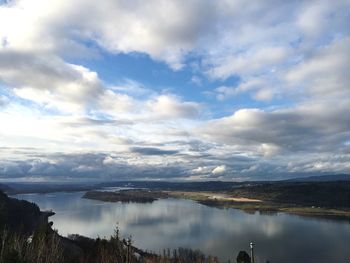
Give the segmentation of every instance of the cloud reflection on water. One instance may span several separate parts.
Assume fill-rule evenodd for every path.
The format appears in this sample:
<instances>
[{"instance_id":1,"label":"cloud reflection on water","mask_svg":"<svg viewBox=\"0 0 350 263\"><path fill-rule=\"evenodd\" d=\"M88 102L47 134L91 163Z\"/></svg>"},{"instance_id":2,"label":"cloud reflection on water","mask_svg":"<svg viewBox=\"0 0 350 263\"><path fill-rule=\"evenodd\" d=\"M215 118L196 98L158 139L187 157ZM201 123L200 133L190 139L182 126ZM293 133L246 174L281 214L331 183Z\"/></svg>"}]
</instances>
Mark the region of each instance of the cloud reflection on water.
<instances>
[{"instance_id":1,"label":"cloud reflection on water","mask_svg":"<svg viewBox=\"0 0 350 263\"><path fill-rule=\"evenodd\" d=\"M304 218L285 214L263 215L257 213L249 214L239 210L231 209L219 209L204 206L189 200L178 200L172 199L160 200L150 204L143 204L131 203L127 204L117 203L106 203L92 200L82 199L83 193L58 193L47 195L21 195L22 198L38 203L41 209L53 209L57 214L52 218L54 225L62 235L77 233L91 237L109 237L118 221L123 236L132 235L136 246L157 252L167 248L185 247L198 248L206 253L218 256L223 260L234 259L240 249L248 250L248 243L253 240L256 244L258 262L264 262L268 259L272 262L319 262L334 262L345 263L350 256L350 251L346 248L350 235L350 223L334 221Z\"/></svg>"}]
</instances>

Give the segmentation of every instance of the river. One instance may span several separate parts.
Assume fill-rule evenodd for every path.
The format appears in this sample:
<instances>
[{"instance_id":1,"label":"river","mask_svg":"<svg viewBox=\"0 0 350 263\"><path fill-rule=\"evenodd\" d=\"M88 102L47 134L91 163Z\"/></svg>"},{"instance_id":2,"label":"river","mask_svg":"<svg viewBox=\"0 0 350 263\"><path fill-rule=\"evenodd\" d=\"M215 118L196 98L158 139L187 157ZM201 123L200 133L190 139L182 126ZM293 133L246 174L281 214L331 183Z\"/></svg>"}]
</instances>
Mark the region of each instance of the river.
<instances>
[{"instance_id":1,"label":"river","mask_svg":"<svg viewBox=\"0 0 350 263\"><path fill-rule=\"evenodd\" d=\"M237 209L221 209L205 206L190 200L174 199L162 199L149 204L127 203L110 203L92 200L82 199L83 192L75 192L71 193L23 194L15 197L37 203L42 210L53 210L57 214L50 218L54 223L53 227L62 235L66 235L76 233L90 237L108 237L113 234L117 221L122 235L127 238L131 234L134 246L159 253L168 248L186 247L200 250L206 254L210 254L219 257L224 263L230 259L233 263L240 249L249 252L249 244L252 240L255 244L256 263L264 263L268 260L272 263L278 262L291 263L301 262L316 263L327 263L331 262L344 263L350 262L350 226L349 221L344 221L315 218L309 218L281 213L271 215L256 213L249 214Z\"/></svg>"}]
</instances>

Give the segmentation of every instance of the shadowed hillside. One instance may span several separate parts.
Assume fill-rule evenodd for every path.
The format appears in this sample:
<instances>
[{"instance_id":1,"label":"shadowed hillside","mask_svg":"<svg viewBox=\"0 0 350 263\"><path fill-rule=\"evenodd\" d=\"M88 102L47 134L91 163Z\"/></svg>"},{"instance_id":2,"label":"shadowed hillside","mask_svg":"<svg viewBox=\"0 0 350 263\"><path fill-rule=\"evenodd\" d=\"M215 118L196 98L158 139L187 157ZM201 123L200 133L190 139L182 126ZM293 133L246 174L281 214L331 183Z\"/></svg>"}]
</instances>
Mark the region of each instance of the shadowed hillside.
<instances>
[{"instance_id":1,"label":"shadowed hillside","mask_svg":"<svg viewBox=\"0 0 350 263\"><path fill-rule=\"evenodd\" d=\"M30 232L34 230L38 225L43 223L48 219L44 216L47 214L41 212L39 208L36 204L32 203L22 200L18 200L13 198L9 198L7 195L0 191L0 226L5 226L10 229L21 229L26 232Z\"/></svg>"}]
</instances>

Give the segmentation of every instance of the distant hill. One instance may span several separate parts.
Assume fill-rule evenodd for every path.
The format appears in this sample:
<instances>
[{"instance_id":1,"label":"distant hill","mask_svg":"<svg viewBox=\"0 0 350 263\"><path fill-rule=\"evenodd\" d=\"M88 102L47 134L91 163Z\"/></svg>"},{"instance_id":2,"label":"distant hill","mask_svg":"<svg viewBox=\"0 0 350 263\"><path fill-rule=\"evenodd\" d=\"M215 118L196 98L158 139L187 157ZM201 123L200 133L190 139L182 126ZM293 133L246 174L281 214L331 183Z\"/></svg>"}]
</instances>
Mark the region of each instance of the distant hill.
<instances>
[{"instance_id":1,"label":"distant hill","mask_svg":"<svg viewBox=\"0 0 350 263\"><path fill-rule=\"evenodd\" d=\"M317 182L313 181L309 182L287 182L274 182L258 184L250 186L244 186L228 191L232 196L243 197L254 199L258 199L266 201L271 201L277 203L290 204L294 206L313 206L327 208L342 208L350 209L350 181L327 181Z\"/></svg>"},{"instance_id":2,"label":"distant hill","mask_svg":"<svg viewBox=\"0 0 350 263\"><path fill-rule=\"evenodd\" d=\"M296 178L285 180L283 181L292 182L324 182L343 181L350 181L350 175L348 174L336 174L334 175L329 175L313 176L300 178Z\"/></svg>"},{"instance_id":3,"label":"distant hill","mask_svg":"<svg viewBox=\"0 0 350 263\"><path fill-rule=\"evenodd\" d=\"M3 184L0 184L0 191L7 192L11 190L13 189L7 185Z\"/></svg>"},{"instance_id":4,"label":"distant hill","mask_svg":"<svg viewBox=\"0 0 350 263\"><path fill-rule=\"evenodd\" d=\"M12 195L16 194L35 193L40 193L61 192L65 192L84 191L88 191L96 188L96 186L92 184L78 183L64 183L66 184L60 183L9 183L5 185L0 185L0 191L1 190L2 190L8 194ZM4 189L1 188L2 186L7 187Z\"/></svg>"}]
</instances>

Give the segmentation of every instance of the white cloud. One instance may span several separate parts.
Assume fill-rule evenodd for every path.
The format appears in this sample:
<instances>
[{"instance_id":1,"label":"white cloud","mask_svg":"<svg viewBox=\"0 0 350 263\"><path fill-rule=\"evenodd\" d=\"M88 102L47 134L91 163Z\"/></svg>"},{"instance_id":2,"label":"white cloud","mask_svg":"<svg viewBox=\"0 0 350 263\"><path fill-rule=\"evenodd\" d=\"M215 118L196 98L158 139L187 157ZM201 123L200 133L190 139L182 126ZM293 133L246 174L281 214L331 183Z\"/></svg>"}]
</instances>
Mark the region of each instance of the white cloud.
<instances>
[{"instance_id":1,"label":"white cloud","mask_svg":"<svg viewBox=\"0 0 350 263\"><path fill-rule=\"evenodd\" d=\"M350 37L335 40L329 45L323 47L316 51L302 62L293 67L287 72L286 79L290 84L288 85L300 86L304 88L306 93L312 96L327 96L338 95L343 96L339 93L349 92L350 78L347 69L350 58Z\"/></svg>"},{"instance_id":2,"label":"white cloud","mask_svg":"<svg viewBox=\"0 0 350 263\"><path fill-rule=\"evenodd\" d=\"M200 166L196 168L191 170L192 175L193 174L206 175L211 173L212 169L212 167L202 166Z\"/></svg>"},{"instance_id":3,"label":"white cloud","mask_svg":"<svg viewBox=\"0 0 350 263\"><path fill-rule=\"evenodd\" d=\"M284 47L268 47L264 48L259 48L258 50L250 49L246 50L243 54L239 53L223 58L219 60L215 58L213 60L213 64L208 71L208 73L211 77L225 79L233 75L238 75L243 76L261 74L282 62L288 55L288 50Z\"/></svg>"},{"instance_id":4,"label":"white cloud","mask_svg":"<svg viewBox=\"0 0 350 263\"><path fill-rule=\"evenodd\" d=\"M239 149L253 156L260 155L264 157L269 157L281 154L286 155L292 154L293 155L303 151L312 152L327 152L338 151L345 148L345 143L349 135L349 117L344 113L350 110L349 105L345 100L337 100L337 104L333 104L333 101L325 101L301 104L295 107L287 109L278 109L270 111L265 111L257 109L243 109L236 111L232 116L213 120L199 127L196 131L199 136L206 139L217 142L219 141L225 144L234 146Z\"/></svg>"},{"instance_id":5,"label":"white cloud","mask_svg":"<svg viewBox=\"0 0 350 263\"><path fill-rule=\"evenodd\" d=\"M260 151L263 153L264 157L270 157L274 156L279 153L280 153L281 149L279 146L271 143L262 143L260 146Z\"/></svg>"},{"instance_id":6,"label":"white cloud","mask_svg":"<svg viewBox=\"0 0 350 263\"><path fill-rule=\"evenodd\" d=\"M340 0L331 2L324 0L319 1L310 1L304 2L301 9L296 21L297 26L300 28L306 37L310 37L312 39L323 37L328 34L332 34L332 32L342 30L346 31L346 17L349 15L345 9L349 7L349 2L346 0Z\"/></svg>"},{"instance_id":7,"label":"white cloud","mask_svg":"<svg viewBox=\"0 0 350 263\"><path fill-rule=\"evenodd\" d=\"M199 116L200 104L193 102L182 102L178 97L169 95L162 95L157 97L153 100L148 101L148 105L151 111L153 116L157 117L166 118L193 118Z\"/></svg>"},{"instance_id":8,"label":"white cloud","mask_svg":"<svg viewBox=\"0 0 350 263\"><path fill-rule=\"evenodd\" d=\"M14 88L14 93L18 96L25 99L33 101L48 108L57 108L61 110L70 112L79 111L84 111L89 104L94 104L104 92L101 82L96 73L84 67L67 63L57 57L46 54L35 55L18 52L12 52L0 51L0 79L9 86Z\"/></svg>"},{"instance_id":9,"label":"white cloud","mask_svg":"<svg viewBox=\"0 0 350 263\"><path fill-rule=\"evenodd\" d=\"M271 101L277 91L275 88L271 86L271 81L265 79L261 77L259 78L253 78L248 80L241 83L237 86L230 87L226 86L221 86L215 89L216 94L216 98L221 101L223 101L227 99L243 93L249 92L252 98L259 101Z\"/></svg>"},{"instance_id":10,"label":"white cloud","mask_svg":"<svg viewBox=\"0 0 350 263\"><path fill-rule=\"evenodd\" d=\"M305 172L349 171L349 90L350 80L348 72L350 57L349 1L248 1L236 0L230 1L190 0L184 3L174 0L152 0L147 3L137 0L108 0L97 3L91 0L66 1L20 0L0 5L0 116L1 124L0 139L8 149L0 152L2 158L0 172L13 175L43 174L52 176L60 171L71 176L99 175L115 176L115 170L126 176L129 172L139 176L182 177L230 173L235 179L242 172L250 175L268 172L275 174ZM142 53L155 60L165 62L175 71L188 67L191 82L205 88L214 82L218 89L207 91L221 101L213 106L217 112L210 112L199 96L192 100L188 97L157 91L131 80L108 84L93 70L78 64L76 58L93 59L100 53ZM242 101L224 101L246 93L254 100L265 102L253 104L268 106L260 109L238 108ZM32 156L39 152L38 145L48 150L34 161ZM219 83L232 77L238 80L236 85ZM35 147L30 153L16 147ZM66 152L66 156L53 155L54 151ZM233 115L224 116L234 109Z\"/></svg>"},{"instance_id":11,"label":"white cloud","mask_svg":"<svg viewBox=\"0 0 350 263\"><path fill-rule=\"evenodd\" d=\"M253 95L254 99L261 101L269 101L273 98L274 94L274 91L272 89L266 88L262 88L264 89L260 89Z\"/></svg>"},{"instance_id":12,"label":"white cloud","mask_svg":"<svg viewBox=\"0 0 350 263\"><path fill-rule=\"evenodd\" d=\"M165 61L174 69L180 69L183 65L183 55L192 50L199 38L206 34L211 26L204 23L205 19L210 19L213 15L211 6L216 7L208 1L189 1L185 6L177 1L150 1L147 6L138 0L128 1L107 1L97 4L93 1L80 0L73 3L69 1L53 1L49 4L42 0L31 1L23 0L0 7L0 14L0 39L6 40L6 48L37 51L41 50L70 53L74 55L70 50L86 53L86 47L79 41L90 40L95 41L98 45L111 52L121 53L140 52L148 54L154 59ZM92 22L91 13L95 14ZM8 27L9 23L13 27Z\"/></svg>"},{"instance_id":13,"label":"white cloud","mask_svg":"<svg viewBox=\"0 0 350 263\"><path fill-rule=\"evenodd\" d=\"M196 118L199 114L200 106L197 102L183 101L178 97L170 94L166 95L160 95L155 92L150 92L145 88L141 88L131 81L127 81L124 86L114 87L116 86L106 87L101 81L97 73L82 66L67 63L56 56L45 54L30 54L15 52L0 51L0 79L13 89L13 94L19 97L36 103L48 110L54 109L64 113L77 114L102 113L117 117L123 116L128 118L160 120L178 118ZM141 91L143 96L139 96Z\"/></svg>"},{"instance_id":14,"label":"white cloud","mask_svg":"<svg viewBox=\"0 0 350 263\"><path fill-rule=\"evenodd\" d=\"M226 167L225 165L221 165L216 167L212 170L212 174L216 175L221 174L222 174L226 171Z\"/></svg>"}]
</instances>

